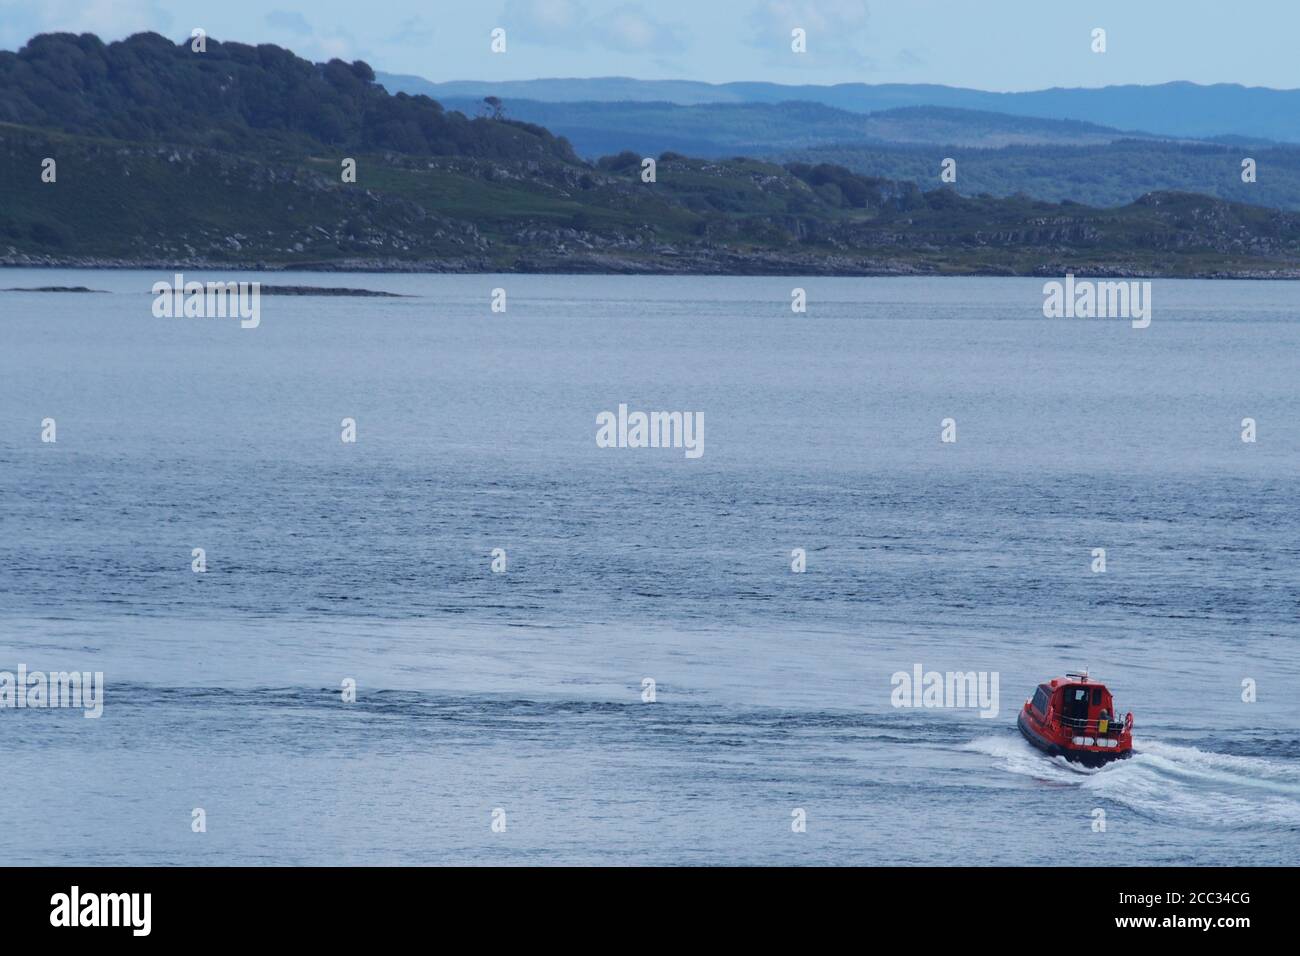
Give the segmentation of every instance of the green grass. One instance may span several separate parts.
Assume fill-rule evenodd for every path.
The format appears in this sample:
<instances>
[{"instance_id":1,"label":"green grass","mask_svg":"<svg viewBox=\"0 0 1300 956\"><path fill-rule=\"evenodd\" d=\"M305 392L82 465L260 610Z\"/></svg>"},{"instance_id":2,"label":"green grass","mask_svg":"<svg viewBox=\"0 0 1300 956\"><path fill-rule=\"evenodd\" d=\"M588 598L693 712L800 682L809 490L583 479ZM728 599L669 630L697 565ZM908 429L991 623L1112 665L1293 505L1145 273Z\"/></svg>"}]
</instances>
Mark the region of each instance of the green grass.
<instances>
[{"instance_id":1,"label":"green grass","mask_svg":"<svg viewBox=\"0 0 1300 956\"><path fill-rule=\"evenodd\" d=\"M354 261L510 269L521 259L563 267L559 246L574 254L608 253L635 267L656 268L658 244L672 243L677 267L689 270L710 254L764 252L787 257L794 272L828 256L904 264L935 273L1033 273L1047 263L1082 263L1094 268L1184 274L1293 268L1300 259L1300 216L1180 194L1108 210L1024 198L979 199L948 192L885 191L897 199L881 200L875 183L867 207L852 208L837 185L811 186L780 166L757 160L670 159L659 163L657 183L642 183L639 166L609 170L556 161L548 163L358 155L358 183L341 183L339 157L316 155L263 160L205 149L124 143L0 125L0 255L13 251L62 261L89 257L133 261L203 260L290 266ZM58 183L40 182L41 159L58 159Z\"/></svg>"}]
</instances>

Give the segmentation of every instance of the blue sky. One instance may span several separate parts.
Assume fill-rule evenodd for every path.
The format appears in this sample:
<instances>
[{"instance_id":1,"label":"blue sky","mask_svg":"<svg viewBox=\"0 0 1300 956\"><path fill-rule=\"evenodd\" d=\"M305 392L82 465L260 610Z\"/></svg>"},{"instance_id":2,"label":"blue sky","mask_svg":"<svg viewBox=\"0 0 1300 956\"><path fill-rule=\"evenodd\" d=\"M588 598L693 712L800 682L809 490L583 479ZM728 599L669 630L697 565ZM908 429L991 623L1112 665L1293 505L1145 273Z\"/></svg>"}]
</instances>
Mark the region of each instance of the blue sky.
<instances>
[{"instance_id":1,"label":"blue sky","mask_svg":"<svg viewBox=\"0 0 1300 956\"><path fill-rule=\"evenodd\" d=\"M469 0L417 2L406 0L223 0L218 4L181 0L0 0L0 48L17 49L32 33L50 31L95 32L111 40L149 29L180 40L198 25L219 39L277 43L312 59L366 59L376 69L420 75L434 80L616 75L712 81L757 80L792 83L925 82L998 90L1189 80L1300 88L1300 58L1294 51L1300 32L1300 0L1233 3L1222 0L873 0ZM797 57L789 52L790 29L796 25L808 31L808 54ZM507 29L508 52L498 56L489 51L489 32L497 26ZM1093 27L1107 29L1108 51L1100 56L1088 48Z\"/></svg>"}]
</instances>

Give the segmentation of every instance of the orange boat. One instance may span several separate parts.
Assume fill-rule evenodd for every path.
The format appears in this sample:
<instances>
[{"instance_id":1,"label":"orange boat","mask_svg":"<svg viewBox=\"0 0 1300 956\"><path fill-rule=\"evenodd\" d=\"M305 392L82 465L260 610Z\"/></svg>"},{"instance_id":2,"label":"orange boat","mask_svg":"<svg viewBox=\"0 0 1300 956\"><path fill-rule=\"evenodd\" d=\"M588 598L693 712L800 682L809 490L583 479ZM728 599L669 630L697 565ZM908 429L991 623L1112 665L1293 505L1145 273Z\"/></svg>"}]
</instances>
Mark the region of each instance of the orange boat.
<instances>
[{"instance_id":1,"label":"orange boat","mask_svg":"<svg viewBox=\"0 0 1300 956\"><path fill-rule=\"evenodd\" d=\"M1131 756L1133 716L1129 711L1122 720L1118 719L1111 694L1103 683L1090 679L1086 671L1081 674L1072 673L1039 685L1032 698L1027 700L1018 717L1018 728L1030 743L1046 753L1093 767Z\"/></svg>"}]
</instances>

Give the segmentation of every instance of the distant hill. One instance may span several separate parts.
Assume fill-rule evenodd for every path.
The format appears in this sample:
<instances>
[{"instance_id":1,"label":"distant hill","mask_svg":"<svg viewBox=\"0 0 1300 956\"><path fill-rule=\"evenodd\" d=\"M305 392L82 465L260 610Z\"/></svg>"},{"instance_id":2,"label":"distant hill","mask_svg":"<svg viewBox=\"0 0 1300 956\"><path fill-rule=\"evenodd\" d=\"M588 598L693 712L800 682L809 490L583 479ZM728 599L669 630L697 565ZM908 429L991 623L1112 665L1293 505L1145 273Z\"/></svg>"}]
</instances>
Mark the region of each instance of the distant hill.
<instances>
[{"instance_id":1,"label":"distant hill","mask_svg":"<svg viewBox=\"0 0 1300 956\"><path fill-rule=\"evenodd\" d=\"M1278 90L1229 84L1201 85L1183 82L1146 86L1133 85L1001 93L927 84L886 84L790 85L754 82L713 84L684 81L650 81L625 78L545 79L526 81L458 81L435 83L413 76L379 73L378 79L392 92L423 93L434 97L477 100L492 94L507 100L533 100L546 102L633 101L667 102L676 104L813 102L852 112L867 113L912 106L938 106L1062 120L1075 120L1123 130L1137 130L1177 138L1232 136L1300 143L1300 90Z\"/></svg>"},{"instance_id":2,"label":"distant hill","mask_svg":"<svg viewBox=\"0 0 1300 956\"><path fill-rule=\"evenodd\" d=\"M1256 276L1300 277L1300 215L1179 192L1159 191L1113 209L1024 197L967 197L949 189L856 173L838 164L658 154L655 180L643 181L641 152L624 151L587 163L544 127L499 117L471 119L424 96L391 95L372 81L366 63L309 63L278 47L209 42L205 55L148 33L106 46L93 36L49 35L0 60L0 265L49 265L462 271L749 274L960 274ZM1018 125L1000 117L903 113L871 120L902 136L916 122L1003 136ZM340 157L357 159L357 182L341 182ZM42 181L46 157L57 163L57 180ZM842 122L828 107L823 122Z\"/></svg>"},{"instance_id":3,"label":"distant hill","mask_svg":"<svg viewBox=\"0 0 1300 956\"><path fill-rule=\"evenodd\" d=\"M580 155L594 157L630 149L652 156L666 150L706 156L769 153L847 142L958 145L993 149L1009 145L1096 145L1145 134L1126 133L1093 124L937 107L907 107L863 115L815 103L704 104L687 106L661 102L596 102L554 103L531 100L503 100L506 116L543 126L569 140ZM451 97L443 100L445 106L474 116L483 111L483 101Z\"/></svg>"},{"instance_id":4,"label":"distant hill","mask_svg":"<svg viewBox=\"0 0 1300 956\"><path fill-rule=\"evenodd\" d=\"M1300 146L1248 142L1240 137L1219 137L1212 141L1174 140L1068 120L1049 120L943 107L906 107L862 115L814 103L681 105L666 103L552 103L524 100L505 100L506 115L546 127L570 141L579 154L589 158L630 150L649 157L668 151L703 157L758 156L779 160L837 164L869 176L920 183L928 189L939 185L939 162L948 155L958 160L957 191L965 195L1026 196L1054 201L1071 200L1094 206L1125 205L1153 191L1183 191L1282 209L1300 210ZM1242 183L1240 162L1244 156L1255 158L1261 171L1256 183ZM444 106L473 115L484 110L482 101L449 98Z\"/></svg>"}]
</instances>

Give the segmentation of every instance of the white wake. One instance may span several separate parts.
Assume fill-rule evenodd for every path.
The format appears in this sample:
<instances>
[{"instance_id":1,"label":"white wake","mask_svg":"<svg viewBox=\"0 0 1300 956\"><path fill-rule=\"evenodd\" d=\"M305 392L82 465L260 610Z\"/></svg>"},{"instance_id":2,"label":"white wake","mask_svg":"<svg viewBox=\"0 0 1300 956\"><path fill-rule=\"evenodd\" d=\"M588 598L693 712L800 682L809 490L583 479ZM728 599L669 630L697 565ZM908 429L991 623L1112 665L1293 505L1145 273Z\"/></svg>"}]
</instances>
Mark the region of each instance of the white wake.
<instances>
[{"instance_id":1,"label":"white wake","mask_svg":"<svg viewBox=\"0 0 1300 956\"><path fill-rule=\"evenodd\" d=\"M1133 756L1092 770L1056 757L1048 757L1018 737L1008 736L973 740L962 748L991 756L997 768L1052 783L1078 786L1105 800L1112 800L1151 817L1183 822L1190 825L1222 827L1300 826L1300 766L1258 757L1239 757L1150 740L1135 740Z\"/></svg>"}]
</instances>

